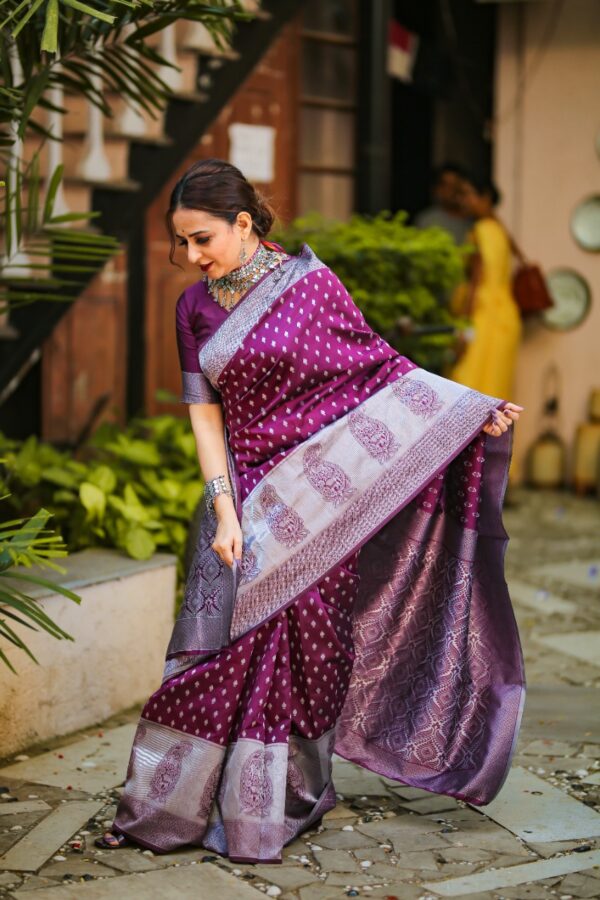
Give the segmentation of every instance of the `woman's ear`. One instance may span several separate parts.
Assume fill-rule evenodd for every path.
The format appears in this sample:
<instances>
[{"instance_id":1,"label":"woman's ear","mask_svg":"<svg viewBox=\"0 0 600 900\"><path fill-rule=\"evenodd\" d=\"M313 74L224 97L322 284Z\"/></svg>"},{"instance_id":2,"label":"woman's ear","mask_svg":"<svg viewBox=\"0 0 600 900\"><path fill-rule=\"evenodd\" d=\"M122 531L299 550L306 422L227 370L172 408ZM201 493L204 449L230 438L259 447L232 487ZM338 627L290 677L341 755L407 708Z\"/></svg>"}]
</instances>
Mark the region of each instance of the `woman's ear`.
<instances>
[{"instance_id":1,"label":"woman's ear","mask_svg":"<svg viewBox=\"0 0 600 900\"><path fill-rule=\"evenodd\" d=\"M238 215L236 221L241 233L242 239L247 240L251 233L253 224L251 215L246 211L241 211Z\"/></svg>"}]
</instances>

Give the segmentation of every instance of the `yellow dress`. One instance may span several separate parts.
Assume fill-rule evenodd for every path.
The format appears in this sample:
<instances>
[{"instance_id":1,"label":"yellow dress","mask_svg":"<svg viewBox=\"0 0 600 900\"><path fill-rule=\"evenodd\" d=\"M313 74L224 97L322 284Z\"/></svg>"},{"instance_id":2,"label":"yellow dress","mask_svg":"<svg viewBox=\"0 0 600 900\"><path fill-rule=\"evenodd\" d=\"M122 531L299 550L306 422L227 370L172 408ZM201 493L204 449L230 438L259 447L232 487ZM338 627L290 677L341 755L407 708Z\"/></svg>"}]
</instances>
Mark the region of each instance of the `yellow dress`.
<instances>
[{"instance_id":1,"label":"yellow dress","mask_svg":"<svg viewBox=\"0 0 600 900\"><path fill-rule=\"evenodd\" d=\"M521 316L511 290L511 248L506 232L495 219L487 218L477 222L472 232L481 258L481 278L474 297L472 321L475 335L462 356L451 370L449 378L485 394L511 401L517 354L522 332ZM458 292L452 303L453 311L458 314L465 312L459 308L465 301L466 290Z\"/></svg>"}]
</instances>

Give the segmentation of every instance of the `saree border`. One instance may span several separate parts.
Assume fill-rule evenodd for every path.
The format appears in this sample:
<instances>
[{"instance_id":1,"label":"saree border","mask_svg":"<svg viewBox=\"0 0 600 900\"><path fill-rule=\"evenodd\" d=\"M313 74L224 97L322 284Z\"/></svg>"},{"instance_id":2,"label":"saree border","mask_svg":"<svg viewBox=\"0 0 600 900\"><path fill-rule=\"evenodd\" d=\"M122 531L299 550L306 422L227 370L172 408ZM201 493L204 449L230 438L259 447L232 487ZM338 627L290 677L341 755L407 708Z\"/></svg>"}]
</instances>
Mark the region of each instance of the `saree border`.
<instances>
[{"instance_id":1,"label":"saree border","mask_svg":"<svg viewBox=\"0 0 600 900\"><path fill-rule=\"evenodd\" d=\"M182 394L180 402L189 404L200 403L209 403L211 404L220 402L220 395L201 372L188 372L182 370Z\"/></svg>"},{"instance_id":2,"label":"saree border","mask_svg":"<svg viewBox=\"0 0 600 900\"><path fill-rule=\"evenodd\" d=\"M436 768L401 757L379 735L375 729L362 729L356 719L356 710L361 708L361 697L356 695L356 687L352 682L348 694L355 694L350 704L345 706L339 724L335 750L340 756L381 775L430 792L445 794L478 806L486 805L497 795L509 774L511 762L516 748L526 695L524 663L517 625L503 573L503 562L509 539L502 520L502 505L508 481L508 473L514 437L512 428L504 434L487 442L486 473L481 488L479 529L474 533L478 544L483 542L484 548L472 577L493 613L493 619L488 621L495 635L501 635L506 652L502 653L490 646L490 634L486 636L487 651L495 665L493 681L490 686L493 697L485 717L486 736L485 745L489 748L495 741L496 753L484 752L473 765L462 768ZM421 540L419 522L405 534L408 539Z\"/></svg>"},{"instance_id":3,"label":"saree border","mask_svg":"<svg viewBox=\"0 0 600 900\"><path fill-rule=\"evenodd\" d=\"M298 281L313 272L326 267L324 263L317 257L308 245L304 244L298 256L290 256L255 285L233 309L208 341L202 347L199 354L200 367L213 386L218 390L218 381L225 367L233 357L247 334L258 322L271 305L278 301L281 295Z\"/></svg>"},{"instance_id":4,"label":"saree border","mask_svg":"<svg viewBox=\"0 0 600 900\"><path fill-rule=\"evenodd\" d=\"M466 388L421 369L415 369L375 393L352 411L319 430L280 461L251 492L244 502L242 529L257 572L241 583L238 589L231 623L230 638L235 639L270 618L319 581L334 566L360 547L419 493L421 489L455 458L479 432L493 409L502 406L505 401ZM292 548L274 539L269 528L268 515L257 511L259 495L267 486L273 489L278 502L294 514L304 492L313 492L302 476L301 454L316 444L326 444L329 456L344 460L350 417L357 412L371 415L375 412L388 431L396 449L384 466L373 460L372 452L355 442L352 448L357 460L352 468L365 473L364 482L340 510L322 501L319 513L323 526L316 531L304 533ZM393 392L398 380L407 380L427 385L444 401L432 421L422 420L418 412L399 406ZM269 560L269 570L260 577L260 559Z\"/></svg>"},{"instance_id":5,"label":"saree border","mask_svg":"<svg viewBox=\"0 0 600 900\"><path fill-rule=\"evenodd\" d=\"M205 493L197 509L198 523L195 549L186 577L183 601L176 619L167 650L162 683L205 659L222 648L227 642L229 635L229 626L240 576L239 564L235 558L231 568L222 561L211 547L218 523L215 514L207 509ZM240 482L230 446L227 426L223 430L229 478L234 491L234 498L237 517L241 520L242 506ZM215 590L216 585L219 598L214 608L201 603L204 594ZM205 582L203 574L207 561L211 573L209 583Z\"/></svg>"},{"instance_id":6,"label":"saree border","mask_svg":"<svg viewBox=\"0 0 600 900\"><path fill-rule=\"evenodd\" d=\"M174 727L143 715L139 719L131 750L125 788L114 821L114 830L157 853L169 852L184 844L204 847L226 856L231 860L253 863L281 862L281 847L293 840L314 821L336 805L331 776L331 760L336 730L335 725L313 740L292 734L282 742L243 738L216 743L181 727Z\"/></svg>"}]
</instances>

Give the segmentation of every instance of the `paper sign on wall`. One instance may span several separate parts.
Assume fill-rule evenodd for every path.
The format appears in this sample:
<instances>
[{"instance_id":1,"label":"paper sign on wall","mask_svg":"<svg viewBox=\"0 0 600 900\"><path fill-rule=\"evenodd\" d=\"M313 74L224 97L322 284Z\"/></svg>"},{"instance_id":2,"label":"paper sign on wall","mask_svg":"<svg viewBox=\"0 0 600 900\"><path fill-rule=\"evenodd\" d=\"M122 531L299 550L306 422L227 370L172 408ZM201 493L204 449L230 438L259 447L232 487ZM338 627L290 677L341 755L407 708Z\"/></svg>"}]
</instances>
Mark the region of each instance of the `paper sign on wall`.
<instances>
[{"instance_id":1,"label":"paper sign on wall","mask_svg":"<svg viewBox=\"0 0 600 900\"><path fill-rule=\"evenodd\" d=\"M270 126L235 123L229 126L230 149L229 158L230 162L239 168L248 180L263 183L271 183L274 179L274 153L275 129Z\"/></svg>"}]
</instances>

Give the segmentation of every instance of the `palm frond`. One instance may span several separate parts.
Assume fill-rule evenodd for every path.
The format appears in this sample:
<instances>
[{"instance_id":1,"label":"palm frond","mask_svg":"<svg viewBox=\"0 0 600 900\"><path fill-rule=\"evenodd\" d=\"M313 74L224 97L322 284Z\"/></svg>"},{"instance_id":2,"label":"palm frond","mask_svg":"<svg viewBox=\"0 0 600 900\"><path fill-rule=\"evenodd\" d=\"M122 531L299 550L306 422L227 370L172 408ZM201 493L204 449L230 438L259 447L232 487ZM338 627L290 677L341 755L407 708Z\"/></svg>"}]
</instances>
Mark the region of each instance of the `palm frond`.
<instances>
[{"instance_id":1,"label":"palm frond","mask_svg":"<svg viewBox=\"0 0 600 900\"><path fill-rule=\"evenodd\" d=\"M39 301L72 302L93 274L101 269L120 249L120 242L111 236L66 226L87 222L99 214L92 212L55 214L56 197L63 177L63 166L58 166L47 183L45 200L41 210L39 201L43 179L39 172L39 149L23 170L18 166L8 167L3 208L0 208L0 229L4 234L8 271L0 271L0 313ZM32 261L27 267L11 260L23 241L26 245L28 255ZM26 187L28 192L27 199L22 198Z\"/></svg>"},{"instance_id":2,"label":"palm frond","mask_svg":"<svg viewBox=\"0 0 600 900\"><path fill-rule=\"evenodd\" d=\"M82 599L72 591L37 574L26 572L22 568L49 568L64 574L64 570L50 559L66 556L66 547L61 537L46 526L52 514L43 508L28 519L17 519L0 525L0 605L4 619L0 617L0 641L5 640L12 646L26 653L34 662L38 662L21 635L9 624L8 619L34 631L41 629L54 638L72 640L72 636L59 626L34 599L18 587L19 583L45 588L61 595L77 603ZM15 668L0 645L0 660L15 673ZM21 567L21 571L14 571L16 566Z\"/></svg>"},{"instance_id":3,"label":"palm frond","mask_svg":"<svg viewBox=\"0 0 600 900\"><path fill-rule=\"evenodd\" d=\"M19 123L16 132L22 139L30 128L38 132L44 127L32 121L31 114L37 106L51 107L43 95L51 85L61 85L67 90L83 95L107 115L111 115L111 109L103 91L99 91L89 76L92 72L100 74L105 90L115 91L133 105L153 114L163 109L170 91L155 68L169 63L146 40L181 19L205 24L217 45L223 48L228 47L236 21L250 18L238 0L32 0L0 0L0 124ZM23 73L22 84L15 84L9 53L9 46L15 46ZM9 132L0 136L0 146L9 146L15 136Z\"/></svg>"}]
</instances>

